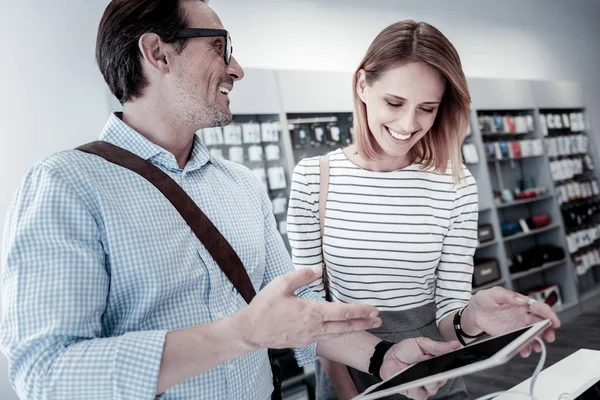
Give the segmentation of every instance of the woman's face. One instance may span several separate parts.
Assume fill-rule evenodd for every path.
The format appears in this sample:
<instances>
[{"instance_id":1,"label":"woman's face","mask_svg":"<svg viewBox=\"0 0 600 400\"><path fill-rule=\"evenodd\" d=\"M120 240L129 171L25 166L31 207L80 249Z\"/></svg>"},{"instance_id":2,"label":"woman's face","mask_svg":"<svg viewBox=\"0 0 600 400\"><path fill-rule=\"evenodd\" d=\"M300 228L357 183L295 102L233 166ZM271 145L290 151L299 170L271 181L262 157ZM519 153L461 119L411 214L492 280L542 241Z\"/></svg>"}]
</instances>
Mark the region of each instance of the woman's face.
<instances>
[{"instance_id":1,"label":"woman's face","mask_svg":"<svg viewBox=\"0 0 600 400\"><path fill-rule=\"evenodd\" d=\"M442 75L435 69L421 62L413 62L392 68L384 72L378 79L369 86L365 79L364 71L359 71L356 89L359 97L366 105L368 125L370 130L383 152L382 157L410 162L409 157L410 151L413 147L430 129L434 123L445 88L446 82Z\"/></svg>"}]
</instances>

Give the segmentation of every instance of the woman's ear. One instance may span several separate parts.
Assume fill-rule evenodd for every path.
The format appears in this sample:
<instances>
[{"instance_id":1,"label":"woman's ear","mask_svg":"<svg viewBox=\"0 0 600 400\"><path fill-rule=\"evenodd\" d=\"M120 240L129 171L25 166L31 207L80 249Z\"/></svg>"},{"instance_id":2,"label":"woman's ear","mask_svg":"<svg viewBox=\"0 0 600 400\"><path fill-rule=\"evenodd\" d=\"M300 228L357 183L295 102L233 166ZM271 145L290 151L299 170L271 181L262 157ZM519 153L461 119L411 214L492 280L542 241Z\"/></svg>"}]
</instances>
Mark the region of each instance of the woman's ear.
<instances>
[{"instance_id":1,"label":"woman's ear","mask_svg":"<svg viewBox=\"0 0 600 400\"><path fill-rule=\"evenodd\" d=\"M355 89L357 94L363 103L366 103L366 92L367 88L366 75L365 71L361 68L357 73L357 80L356 87Z\"/></svg>"}]
</instances>

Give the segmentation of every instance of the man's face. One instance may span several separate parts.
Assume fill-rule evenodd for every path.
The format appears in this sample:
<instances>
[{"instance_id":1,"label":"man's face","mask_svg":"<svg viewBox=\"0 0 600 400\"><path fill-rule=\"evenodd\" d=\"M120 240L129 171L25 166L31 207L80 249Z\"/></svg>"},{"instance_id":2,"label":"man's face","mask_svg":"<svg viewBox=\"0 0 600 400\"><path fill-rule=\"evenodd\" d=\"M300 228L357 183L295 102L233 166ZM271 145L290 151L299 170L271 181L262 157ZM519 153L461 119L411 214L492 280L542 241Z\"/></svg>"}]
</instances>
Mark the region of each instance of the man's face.
<instances>
[{"instance_id":1,"label":"man's face","mask_svg":"<svg viewBox=\"0 0 600 400\"><path fill-rule=\"evenodd\" d=\"M232 117L229 105L230 101L228 93L233 89L234 81L242 79L244 72L233 56L228 66L224 59L226 39L221 37L209 37L189 38L181 54L173 57L172 76L169 80L170 90L175 111L182 120L196 129L225 125L231 122ZM188 28L199 28L224 29L217 15L206 5L197 1L181 1L181 6L187 11Z\"/></svg>"}]
</instances>

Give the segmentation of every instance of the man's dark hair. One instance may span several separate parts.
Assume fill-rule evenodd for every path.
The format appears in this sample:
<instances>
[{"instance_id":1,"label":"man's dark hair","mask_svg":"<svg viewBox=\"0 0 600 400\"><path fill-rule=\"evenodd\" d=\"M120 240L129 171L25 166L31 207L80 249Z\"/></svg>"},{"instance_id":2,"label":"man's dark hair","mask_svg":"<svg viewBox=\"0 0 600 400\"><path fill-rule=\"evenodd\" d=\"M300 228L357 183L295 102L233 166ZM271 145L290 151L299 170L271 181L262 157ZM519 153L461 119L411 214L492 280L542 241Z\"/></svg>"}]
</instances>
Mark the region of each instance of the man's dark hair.
<instances>
[{"instance_id":1,"label":"man's dark hair","mask_svg":"<svg viewBox=\"0 0 600 400\"><path fill-rule=\"evenodd\" d=\"M99 25L96 47L96 59L101 72L111 91L122 104L140 96L143 90L148 83L142 73L141 60L142 56L138 46L139 38L145 33L153 32L160 36L165 42L176 44L176 51L181 52L185 46L185 39L175 38L176 34L182 29L187 27L187 20L185 11L180 5L178 0L112 0L106 9Z\"/></svg>"}]
</instances>

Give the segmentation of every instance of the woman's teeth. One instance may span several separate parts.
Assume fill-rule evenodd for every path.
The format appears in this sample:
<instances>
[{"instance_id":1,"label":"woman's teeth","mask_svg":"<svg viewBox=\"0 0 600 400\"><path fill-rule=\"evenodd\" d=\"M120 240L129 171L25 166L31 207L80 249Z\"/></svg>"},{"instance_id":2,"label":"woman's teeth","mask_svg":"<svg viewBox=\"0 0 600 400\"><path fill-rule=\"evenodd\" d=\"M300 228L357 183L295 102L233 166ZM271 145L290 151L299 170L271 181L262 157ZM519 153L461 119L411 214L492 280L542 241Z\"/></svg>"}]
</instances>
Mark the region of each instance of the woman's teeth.
<instances>
[{"instance_id":1,"label":"woman's teeth","mask_svg":"<svg viewBox=\"0 0 600 400\"><path fill-rule=\"evenodd\" d=\"M396 131L395 131L388 127L386 127L386 128L391 135L396 139L401 140L408 140L412 135L411 133L407 134L402 134Z\"/></svg>"}]
</instances>

